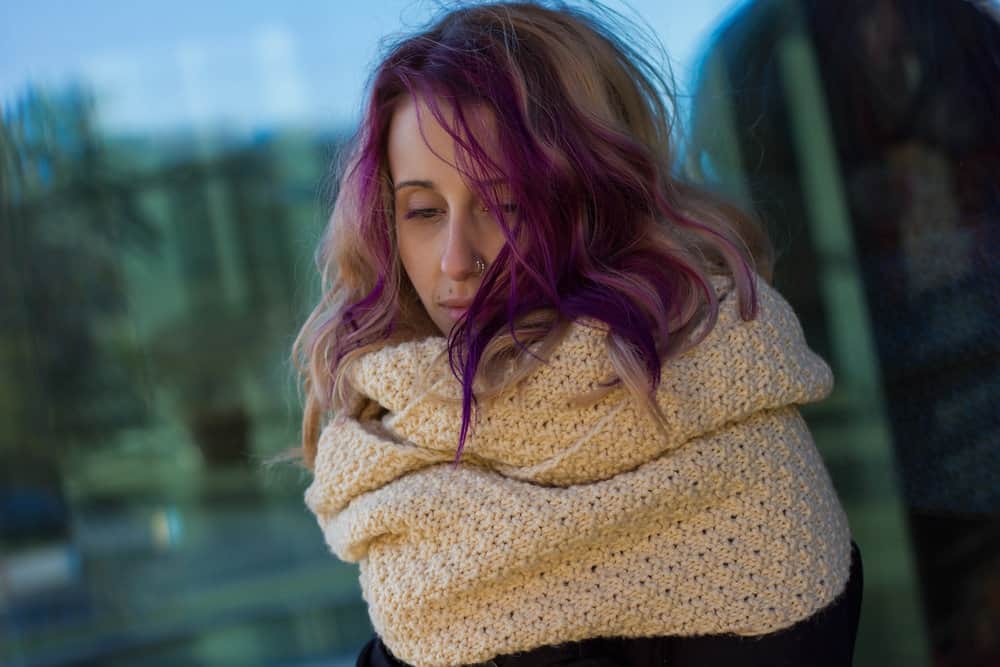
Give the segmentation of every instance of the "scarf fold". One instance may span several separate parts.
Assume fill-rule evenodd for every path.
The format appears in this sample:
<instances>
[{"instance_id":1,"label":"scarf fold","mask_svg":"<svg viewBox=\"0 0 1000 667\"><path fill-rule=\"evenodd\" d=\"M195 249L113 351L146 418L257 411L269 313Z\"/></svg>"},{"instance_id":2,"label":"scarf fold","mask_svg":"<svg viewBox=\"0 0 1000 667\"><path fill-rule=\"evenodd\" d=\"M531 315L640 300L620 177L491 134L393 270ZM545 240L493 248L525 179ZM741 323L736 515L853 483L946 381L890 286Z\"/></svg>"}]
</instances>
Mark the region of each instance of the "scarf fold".
<instances>
[{"instance_id":1,"label":"scarf fold","mask_svg":"<svg viewBox=\"0 0 1000 667\"><path fill-rule=\"evenodd\" d=\"M589 391L612 374L603 327L576 321L548 359L515 387L480 405L480 419L469 431L461 465L452 467L461 421L461 405L434 401L417 383L446 346L442 337L389 346L360 358L348 374L350 384L385 413L376 419L359 413L338 418L323 428L306 502L319 521L330 549L341 559L360 563L362 588L375 629L396 656L414 665L465 664L541 645L599 636L639 636L719 633L760 634L791 625L825 606L843 589L849 571L850 531L831 481L796 405L821 400L833 389L831 368L807 346L797 317L779 293L758 278L759 312L755 320L743 321L729 279L714 280L721 306L716 326L698 346L664 364L656 399L668 422L664 434L622 386L590 405L573 406L569 398ZM460 397L459 382L446 373L431 389L447 396Z\"/></svg>"}]
</instances>

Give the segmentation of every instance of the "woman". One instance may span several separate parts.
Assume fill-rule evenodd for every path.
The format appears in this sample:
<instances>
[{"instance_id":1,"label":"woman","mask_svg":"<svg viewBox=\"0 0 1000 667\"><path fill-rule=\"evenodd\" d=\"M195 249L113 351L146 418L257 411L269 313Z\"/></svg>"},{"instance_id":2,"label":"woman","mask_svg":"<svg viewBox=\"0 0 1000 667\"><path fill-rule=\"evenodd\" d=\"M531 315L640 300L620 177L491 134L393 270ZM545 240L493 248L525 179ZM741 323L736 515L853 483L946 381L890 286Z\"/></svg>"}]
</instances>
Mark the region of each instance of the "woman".
<instances>
[{"instance_id":1,"label":"woman","mask_svg":"<svg viewBox=\"0 0 1000 667\"><path fill-rule=\"evenodd\" d=\"M767 283L771 266L767 241L747 217L672 178L667 85L654 69L601 22L577 10L518 3L484 5L450 11L427 31L401 41L375 70L365 116L340 179L340 193L318 256L325 293L294 344L306 391L302 456L315 475L305 497L336 556L359 564L362 587L376 635L359 656L358 665L543 665L850 665L860 599L860 564L841 505L796 405L825 398L833 384L829 367L806 346L795 313Z\"/></svg>"}]
</instances>

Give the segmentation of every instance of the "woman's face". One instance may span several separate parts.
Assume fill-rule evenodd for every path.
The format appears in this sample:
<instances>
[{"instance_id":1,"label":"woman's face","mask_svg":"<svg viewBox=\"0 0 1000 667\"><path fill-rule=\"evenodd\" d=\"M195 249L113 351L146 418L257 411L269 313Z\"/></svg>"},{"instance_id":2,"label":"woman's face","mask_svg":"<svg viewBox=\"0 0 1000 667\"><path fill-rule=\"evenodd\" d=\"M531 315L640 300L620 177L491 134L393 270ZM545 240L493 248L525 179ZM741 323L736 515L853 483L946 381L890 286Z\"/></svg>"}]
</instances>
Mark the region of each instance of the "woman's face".
<instances>
[{"instance_id":1,"label":"woman's face","mask_svg":"<svg viewBox=\"0 0 1000 667\"><path fill-rule=\"evenodd\" d=\"M482 280L482 274L478 273L475 260L478 256L491 265L505 242L505 237L498 223L455 168L455 152L452 138L436 120L423 101L415 103L408 98L395 112L390 125L388 141L388 163L394 191L395 230L402 264L428 314L443 334L447 335L472 300ZM482 109L472 108L466 113L466 117L481 144L489 151L495 134L491 114ZM514 210L502 181L497 181L497 200L508 210Z\"/></svg>"}]
</instances>

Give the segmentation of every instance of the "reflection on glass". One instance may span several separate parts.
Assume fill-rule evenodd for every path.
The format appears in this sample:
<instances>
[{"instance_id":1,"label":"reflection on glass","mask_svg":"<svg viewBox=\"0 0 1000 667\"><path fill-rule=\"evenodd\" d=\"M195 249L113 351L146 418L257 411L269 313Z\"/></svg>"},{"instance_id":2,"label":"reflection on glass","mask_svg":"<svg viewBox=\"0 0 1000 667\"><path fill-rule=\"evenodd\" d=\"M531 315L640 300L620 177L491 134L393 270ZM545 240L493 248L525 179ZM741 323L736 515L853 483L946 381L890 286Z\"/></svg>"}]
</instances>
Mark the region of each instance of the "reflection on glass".
<instances>
[{"instance_id":1,"label":"reflection on glass","mask_svg":"<svg viewBox=\"0 0 1000 667\"><path fill-rule=\"evenodd\" d=\"M262 461L296 442L298 408L287 356L296 325L314 299L310 258L329 200L322 186L344 128L293 126L305 106L326 109L340 61L309 64L306 53L330 52L329 20L311 33L277 24L257 30L250 60L199 47L183 49L177 77L142 71L143 55L116 60L126 85L108 93L99 79L56 84L29 80L3 98L0 144L0 665L352 665L353 653L371 634L355 571L330 557L301 499L306 480L290 467L263 467ZM839 383L831 399L806 413L865 554L867 588L856 665L996 664L1000 571L997 312L1000 145L1000 38L994 5L960 0L846 2L756 0L720 18L695 71L683 169L760 213L779 249L776 283L800 315L811 346L833 362ZM218 92L242 111L271 119L268 129L216 122L205 109L196 123L121 124L111 133L104 119L165 118L195 85ZM265 94L207 75L236 66ZM690 31L675 38L693 42L703 26L675 3L669 9Z\"/></svg>"},{"instance_id":2,"label":"reflection on glass","mask_svg":"<svg viewBox=\"0 0 1000 667\"><path fill-rule=\"evenodd\" d=\"M689 170L708 163L718 187L761 211L777 239L786 239L776 282L801 311L808 337L834 361L839 384L832 400L809 414L848 507L852 527L876 575L867 579L858 658L866 664L991 664L1000 659L1000 643L982 628L1000 624L995 603L1000 559L998 414L995 409L1000 371L997 329L1000 136L994 120L1000 115L1000 27L995 6L961 0L934 2L748 2L719 33L707 58L696 103Z\"/></svg>"},{"instance_id":3,"label":"reflection on glass","mask_svg":"<svg viewBox=\"0 0 1000 667\"><path fill-rule=\"evenodd\" d=\"M32 88L5 109L0 134L3 180L4 353L2 443L0 447L0 663L6 665L75 664L86 659L104 664L267 664L314 655L335 656L353 651L368 625L354 577L328 558L301 504L301 482L291 470L264 470L260 461L293 441L283 356L304 290L294 287L301 242L318 223L316 187L335 136L276 132L242 144L198 133L140 137L101 135L94 122L96 99L84 86L61 89Z\"/></svg>"}]
</instances>

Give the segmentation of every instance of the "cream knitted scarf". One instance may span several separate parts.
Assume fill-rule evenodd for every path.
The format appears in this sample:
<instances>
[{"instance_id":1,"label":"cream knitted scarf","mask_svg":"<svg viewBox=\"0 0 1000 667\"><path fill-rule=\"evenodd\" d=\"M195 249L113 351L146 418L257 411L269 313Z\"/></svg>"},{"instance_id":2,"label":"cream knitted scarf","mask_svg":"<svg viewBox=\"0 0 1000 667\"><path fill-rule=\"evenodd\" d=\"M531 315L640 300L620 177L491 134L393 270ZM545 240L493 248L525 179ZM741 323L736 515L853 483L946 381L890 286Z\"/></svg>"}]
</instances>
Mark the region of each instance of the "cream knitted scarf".
<instances>
[{"instance_id":1,"label":"cream knitted scarf","mask_svg":"<svg viewBox=\"0 0 1000 667\"><path fill-rule=\"evenodd\" d=\"M832 371L806 344L794 311L774 289L758 278L759 317L746 323L739 316L735 293L727 294L728 281L715 281L721 299L718 323L702 343L664 365L657 401L670 423L666 438L621 387L587 408L570 406L568 397L585 392L612 373L601 329L576 323L548 360L512 390L481 405L481 419L469 433L461 466L451 467L461 420L461 405L443 405L416 391L416 380L446 344L442 337L389 346L364 356L349 373L352 386L388 411L379 418L342 417L323 428L307 500L334 555L360 565L361 585L374 628L395 656L416 666L461 665L539 646L599 636L648 636L728 633L763 634L795 624L828 604L845 588L850 562L850 530L822 460L796 405L822 399L832 390ZM458 381L447 377L452 394L458 396Z\"/></svg>"}]
</instances>

